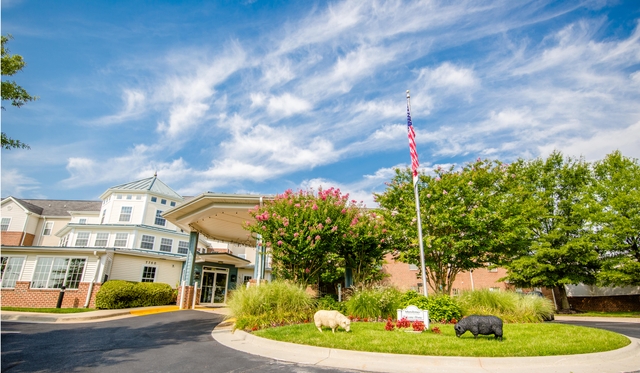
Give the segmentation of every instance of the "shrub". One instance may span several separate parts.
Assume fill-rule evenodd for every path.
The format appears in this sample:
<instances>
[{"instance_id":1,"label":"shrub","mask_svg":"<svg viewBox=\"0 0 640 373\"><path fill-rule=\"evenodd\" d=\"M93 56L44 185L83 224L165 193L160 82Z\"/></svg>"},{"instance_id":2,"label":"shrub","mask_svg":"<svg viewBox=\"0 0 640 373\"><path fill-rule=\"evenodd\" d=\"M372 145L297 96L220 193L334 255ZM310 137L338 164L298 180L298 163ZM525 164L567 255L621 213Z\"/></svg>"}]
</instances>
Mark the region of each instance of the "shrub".
<instances>
[{"instance_id":1,"label":"shrub","mask_svg":"<svg viewBox=\"0 0 640 373\"><path fill-rule=\"evenodd\" d=\"M417 320L412 323L412 327L414 331L420 331L420 332L424 331L425 328L425 324L421 321Z\"/></svg>"},{"instance_id":2,"label":"shrub","mask_svg":"<svg viewBox=\"0 0 640 373\"><path fill-rule=\"evenodd\" d=\"M353 292L351 296L345 303L346 310L349 315L359 318L378 318L391 316L396 314L396 311L399 306L402 293L394 288L364 288Z\"/></svg>"},{"instance_id":3,"label":"shrub","mask_svg":"<svg viewBox=\"0 0 640 373\"><path fill-rule=\"evenodd\" d=\"M174 291L170 285L161 283L148 283L132 282L120 280L111 280L104 283L96 295L96 308L101 309L116 309L165 305L170 304L175 301Z\"/></svg>"},{"instance_id":4,"label":"shrub","mask_svg":"<svg viewBox=\"0 0 640 373\"><path fill-rule=\"evenodd\" d=\"M393 331L395 327L393 322L392 322L391 318L389 318L386 323L385 328L385 330L389 331Z\"/></svg>"},{"instance_id":5,"label":"shrub","mask_svg":"<svg viewBox=\"0 0 640 373\"><path fill-rule=\"evenodd\" d=\"M459 319L462 315L462 311L461 309L452 298L447 295L435 295L430 297L426 297L414 291L408 291L401 297L400 308L405 308L410 305L413 305L421 309L425 309L429 311L429 318L435 322L450 322Z\"/></svg>"},{"instance_id":6,"label":"shrub","mask_svg":"<svg viewBox=\"0 0 640 373\"><path fill-rule=\"evenodd\" d=\"M236 318L235 329L254 330L261 328L285 325L307 321L311 319L316 309L314 300L301 287L291 283L279 281L275 281L247 288L241 287L231 292L227 304L230 310L230 316Z\"/></svg>"},{"instance_id":7,"label":"shrub","mask_svg":"<svg viewBox=\"0 0 640 373\"><path fill-rule=\"evenodd\" d=\"M398 328L409 328L411 325L410 321L408 319L404 318L403 318L399 320L398 320L396 324Z\"/></svg>"},{"instance_id":8,"label":"shrub","mask_svg":"<svg viewBox=\"0 0 640 373\"><path fill-rule=\"evenodd\" d=\"M501 291L499 292L491 291L486 290L470 291L464 292L457 298L457 302L463 310L464 315L476 314L481 315L493 315L501 318L505 322L510 323L533 322L541 322L552 317L554 312L554 307L551 301L545 298L530 296L524 296L511 291Z\"/></svg>"},{"instance_id":9,"label":"shrub","mask_svg":"<svg viewBox=\"0 0 640 373\"><path fill-rule=\"evenodd\" d=\"M336 310L342 313L346 312L344 303L340 303L334 298L330 295L326 295L316 301L318 311L319 310Z\"/></svg>"}]
</instances>

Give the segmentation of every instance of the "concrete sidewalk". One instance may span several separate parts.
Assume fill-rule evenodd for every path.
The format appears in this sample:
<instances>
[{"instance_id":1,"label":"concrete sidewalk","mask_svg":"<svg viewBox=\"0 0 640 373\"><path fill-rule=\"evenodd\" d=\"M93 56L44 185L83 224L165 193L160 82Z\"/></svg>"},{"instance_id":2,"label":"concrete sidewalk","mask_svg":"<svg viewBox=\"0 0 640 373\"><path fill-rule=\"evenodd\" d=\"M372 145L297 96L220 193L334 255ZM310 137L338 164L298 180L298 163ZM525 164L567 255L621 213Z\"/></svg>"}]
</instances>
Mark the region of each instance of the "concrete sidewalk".
<instances>
[{"instance_id":1,"label":"concrete sidewalk","mask_svg":"<svg viewBox=\"0 0 640 373\"><path fill-rule=\"evenodd\" d=\"M139 316L157 313L179 311L179 306L157 306L153 307L144 307L127 309L109 310L100 310L78 313L59 314L51 313L21 312L0 310L0 318L2 322L12 321L17 322L31 322L54 323L71 323L86 322L105 321L124 317Z\"/></svg>"},{"instance_id":2,"label":"concrete sidewalk","mask_svg":"<svg viewBox=\"0 0 640 373\"><path fill-rule=\"evenodd\" d=\"M449 372L472 373L507 373L512 372L533 373L546 372L567 373L601 373L640 372L640 339L630 338L631 344L621 349L601 353L539 357L511 358L482 358L426 356L362 352L301 345L265 339L239 330L232 333L232 323L223 323L214 329L211 336L218 342L228 347L247 353L284 361L327 367L360 370L375 372ZM601 318L611 322L620 322L622 318ZM627 320L623 322L636 322L640 320L633 321Z\"/></svg>"}]
</instances>

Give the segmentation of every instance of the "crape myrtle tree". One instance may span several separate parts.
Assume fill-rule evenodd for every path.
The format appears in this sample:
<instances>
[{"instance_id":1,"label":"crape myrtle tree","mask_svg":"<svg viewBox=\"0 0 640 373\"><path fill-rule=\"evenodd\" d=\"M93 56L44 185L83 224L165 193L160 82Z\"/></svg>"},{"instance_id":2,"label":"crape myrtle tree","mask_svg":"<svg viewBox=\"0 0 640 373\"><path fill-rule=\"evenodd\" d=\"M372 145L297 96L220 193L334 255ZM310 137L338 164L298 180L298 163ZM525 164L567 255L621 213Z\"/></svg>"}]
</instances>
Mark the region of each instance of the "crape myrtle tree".
<instances>
[{"instance_id":1,"label":"crape myrtle tree","mask_svg":"<svg viewBox=\"0 0 640 373\"><path fill-rule=\"evenodd\" d=\"M640 286L640 165L637 159L625 158L618 150L608 155L602 160L595 163L593 167L594 175L594 182L590 190L589 196L593 198L591 202L596 242L602 253L602 269L599 275L599 282L604 285L623 286Z\"/></svg>"},{"instance_id":2,"label":"crape myrtle tree","mask_svg":"<svg viewBox=\"0 0 640 373\"><path fill-rule=\"evenodd\" d=\"M345 266L353 269L353 276L356 281L363 281L375 277L373 272L378 272L384 253L388 252L390 243L385 229L383 217L348 199L348 195L342 195L339 189L330 188L325 190L294 192L290 190L249 211L256 221L246 223L246 228L253 233L261 235L263 243L271 253L273 273L275 277L294 281L304 285L317 282L323 275L328 279L336 279L336 274L343 273Z\"/></svg>"},{"instance_id":3,"label":"crape myrtle tree","mask_svg":"<svg viewBox=\"0 0 640 373\"><path fill-rule=\"evenodd\" d=\"M511 165L511 169L533 200L543 210L538 214L537 223L533 228L533 240L529 249L510 262L504 263L509 272L505 279L516 286L527 287L543 286L557 289L560 294L562 309L569 309L569 304L564 284L595 284L599 266L599 258L589 221L590 215L583 206L588 197L588 188L591 182L591 171L589 165L582 159L564 158L562 153L555 151L545 160L539 158L531 161L521 160Z\"/></svg>"},{"instance_id":4,"label":"crape myrtle tree","mask_svg":"<svg viewBox=\"0 0 640 373\"><path fill-rule=\"evenodd\" d=\"M420 174L418 182L427 279L429 286L439 292L449 294L457 274L492 264L499 264L529 246L532 207L523 194L515 175L509 172L509 166L496 161L478 159L456 171L453 166L447 169L439 168L432 175ZM396 174L384 193L376 195L377 201L383 209L396 247L396 259L411 264L420 265L417 223L411 169L396 169Z\"/></svg>"},{"instance_id":5,"label":"crape myrtle tree","mask_svg":"<svg viewBox=\"0 0 640 373\"><path fill-rule=\"evenodd\" d=\"M2 101L6 100L11 101L11 106L20 107L26 103L37 99L37 97L32 96L23 88L14 81L6 80L5 77L12 76L23 69L26 64L21 55L11 55L9 50L5 44L13 37L10 35L1 35L1 73L2 77L1 88L1 97ZM1 145L3 149L20 148L24 148L29 149L28 145L18 140L10 138L5 132L1 132ZM1 107L4 111L4 106Z\"/></svg>"}]
</instances>

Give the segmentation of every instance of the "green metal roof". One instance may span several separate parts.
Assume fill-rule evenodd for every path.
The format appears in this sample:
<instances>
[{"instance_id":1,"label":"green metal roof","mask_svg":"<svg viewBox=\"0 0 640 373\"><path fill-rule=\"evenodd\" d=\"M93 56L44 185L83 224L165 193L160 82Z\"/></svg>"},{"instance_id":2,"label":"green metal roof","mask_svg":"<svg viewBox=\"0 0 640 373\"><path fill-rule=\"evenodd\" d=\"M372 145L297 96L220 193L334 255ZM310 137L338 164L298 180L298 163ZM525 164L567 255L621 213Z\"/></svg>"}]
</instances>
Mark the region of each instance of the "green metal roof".
<instances>
[{"instance_id":1,"label":"green metal roof","mask_svg":"<svg viewBox=\"0 0 640 373\"><path fill-rule=\"evenodd\" d=\"M154 175L153 177L148 178L126 183L111 187L105 193L113 192L136 191L146 191L165 196L182 201L184 198L177 193Z\"/></svg>"}]
</instances>

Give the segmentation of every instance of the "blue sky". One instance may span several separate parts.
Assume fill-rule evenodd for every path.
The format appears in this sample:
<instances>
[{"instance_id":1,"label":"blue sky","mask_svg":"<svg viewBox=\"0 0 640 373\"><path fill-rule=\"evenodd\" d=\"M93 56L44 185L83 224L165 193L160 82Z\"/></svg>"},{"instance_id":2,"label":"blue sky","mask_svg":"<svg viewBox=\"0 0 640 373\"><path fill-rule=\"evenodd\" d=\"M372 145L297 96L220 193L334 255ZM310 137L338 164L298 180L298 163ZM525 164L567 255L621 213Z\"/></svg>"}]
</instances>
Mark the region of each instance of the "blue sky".
<instances>
[{"instance_id":1,"label":"blue sky","mask_svg":"<svg viewBox=\"0 0 640 373\"><path fill-rule=\"evenodd\" d=\"M184 196L207 192L275 194L290 189L336 186L372 206L371 192L382 191L396 168L410 164L406 126L406 89L411 90L412 113L421 165L426 173L437 165L462 164L480 157L506 161L545 156L555 149L594 161L617 149L627 156L640 158L640 4L636 1L330 1L187 1L175 2L3 0L2 5L2 33L14 35L8 49L24 57L28 66L13 78L39 100L17 109L3 101L2 131L31 145L31 150L2 150L2 196L61 199L96 199L107 187L153 175L156 169L160 178Z\"/></svg>"}]
</instances>

